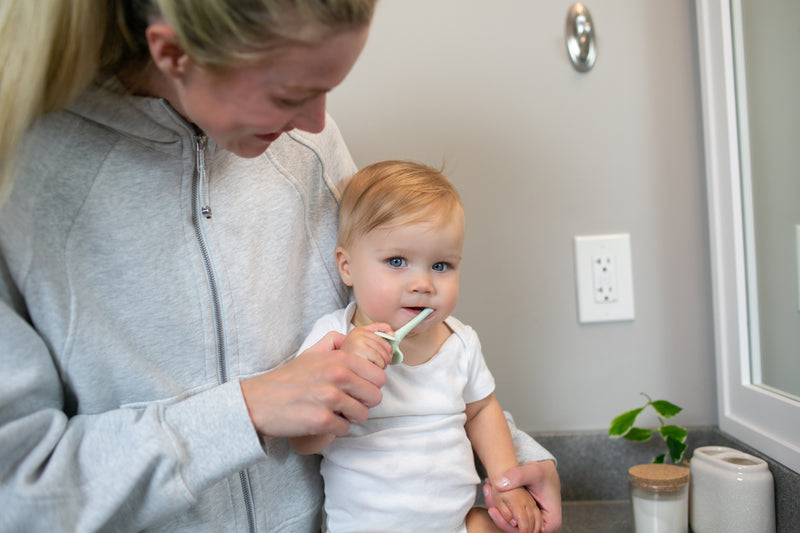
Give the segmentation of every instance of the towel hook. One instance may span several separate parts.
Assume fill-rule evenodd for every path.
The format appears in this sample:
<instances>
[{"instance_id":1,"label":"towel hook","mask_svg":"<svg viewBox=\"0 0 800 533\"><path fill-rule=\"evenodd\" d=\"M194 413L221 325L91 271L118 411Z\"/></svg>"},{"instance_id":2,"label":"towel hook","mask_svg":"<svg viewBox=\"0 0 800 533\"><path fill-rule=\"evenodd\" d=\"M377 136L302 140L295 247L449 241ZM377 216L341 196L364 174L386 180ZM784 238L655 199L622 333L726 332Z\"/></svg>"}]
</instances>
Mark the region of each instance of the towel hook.
<instances>
[{"instance_id":1,"label":"towel hook","mask_svg":"<svg viewBox=\"0 0 800 533\"><path fill-rule=\"evenodd\" d=\"M568 12L566 24L566 44L569 57L575 69L581 72L586 72L592 68L595 62L596 56L595 31L593 22L589 10L579 2L572 5Z\"/></svg>"}]
</instances>

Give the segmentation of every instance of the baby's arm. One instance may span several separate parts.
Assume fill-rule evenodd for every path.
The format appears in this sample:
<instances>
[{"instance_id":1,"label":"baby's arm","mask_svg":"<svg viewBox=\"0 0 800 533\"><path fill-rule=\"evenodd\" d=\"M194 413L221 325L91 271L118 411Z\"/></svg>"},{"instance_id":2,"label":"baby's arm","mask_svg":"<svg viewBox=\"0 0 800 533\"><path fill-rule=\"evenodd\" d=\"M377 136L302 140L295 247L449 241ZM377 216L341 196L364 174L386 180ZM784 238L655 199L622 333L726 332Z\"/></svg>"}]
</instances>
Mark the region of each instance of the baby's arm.
<instances>
[{"instance_id":1,"label":"baby's arm","mask_svg":"<svg viewBox=\"0 0 800 533\"><path fill-rule=\"evenodd\" d=\"M348 333L340 348L343 351L367 359L383 369L391 362L392 350L389 342L375 334L376 330L388 333L393 332L387 324L376 323L354 328ZM294 437L289 439L290 444L295 451L302 455L308 455L320 452L333 441L335 435L308 435L310 436Z\"/></svg>"},{"instance_id":2,"label":"baby's arm","mask_svg":"<svg viewBox=\"0 0 800 533\"><path fill-rule=\"evenodd\" d=\"M473 448L487 471L490 480L494 481L500 477L509 469L518 465L510 432L502 410L493 393L483 399L466 405L467 420L464 426ZM538 532L541 527L541 514L537 512L537 507L535 501L529 492L523 488L504 492L494 491L493 498L494 504L508 522L517 526L519 531Z\"/></svg>"}]
</instances>

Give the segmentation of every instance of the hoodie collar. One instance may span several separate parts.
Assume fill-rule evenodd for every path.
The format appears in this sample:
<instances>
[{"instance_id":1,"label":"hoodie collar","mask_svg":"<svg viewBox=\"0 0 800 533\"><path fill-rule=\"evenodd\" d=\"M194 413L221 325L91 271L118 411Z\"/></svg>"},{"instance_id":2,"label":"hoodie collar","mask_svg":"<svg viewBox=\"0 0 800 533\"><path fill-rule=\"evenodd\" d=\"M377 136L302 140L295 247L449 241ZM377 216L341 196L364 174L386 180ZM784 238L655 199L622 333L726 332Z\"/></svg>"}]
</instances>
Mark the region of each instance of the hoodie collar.
<instances>
[{"instance_id":1,"label":"hoodie collar","mask_svg":"<svg viewBox=\"0 0 800 533\"><path fill-rule=\"evenodd\" d=\"M114 76L92 82L75 101L67 107L67 111L99 124L122 135L161 151L171 151L170 146L182 140L196 136L199 132L189 123L164 99L131 95L117 77Z\"/></svg>"}]
</instances>

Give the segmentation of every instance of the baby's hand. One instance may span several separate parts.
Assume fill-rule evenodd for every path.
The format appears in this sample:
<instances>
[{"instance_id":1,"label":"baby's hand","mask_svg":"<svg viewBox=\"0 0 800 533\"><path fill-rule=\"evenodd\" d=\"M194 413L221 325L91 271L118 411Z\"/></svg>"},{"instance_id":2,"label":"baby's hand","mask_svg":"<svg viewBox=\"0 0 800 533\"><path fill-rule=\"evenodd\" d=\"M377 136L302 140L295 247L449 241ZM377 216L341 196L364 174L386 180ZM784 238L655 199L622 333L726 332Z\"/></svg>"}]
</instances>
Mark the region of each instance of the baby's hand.
<instances>
[{"instance_id":1,"label":"baby's hand","mask_svg":"<svg viewBox=\"0 0 800 533\"><path fill-rule=\"evenodd\" d=\"M493 489L492 499L496 508L507 522L513 526L515 526L517 531L529 533L539 533L542 528L542 516L539 508L531 494L525 488L519 488L504 492L500 492Z\"/></svg>"},{"instance_id":2,"label":"baby's hand","mask_svg":"<svg viewBox=\"0 0 800 533\"><path fill-rule=\"evenodd\" d=\"M392 357L392 348L390 342L374 333L379 331L392 334L392 329L388 324L380 323L374 323L364 326L357 327L348 333L343 343L340 348L341 350L366 359L372 362L384 370L387 365L391 363Z\"/></svg>"}]
</instances>

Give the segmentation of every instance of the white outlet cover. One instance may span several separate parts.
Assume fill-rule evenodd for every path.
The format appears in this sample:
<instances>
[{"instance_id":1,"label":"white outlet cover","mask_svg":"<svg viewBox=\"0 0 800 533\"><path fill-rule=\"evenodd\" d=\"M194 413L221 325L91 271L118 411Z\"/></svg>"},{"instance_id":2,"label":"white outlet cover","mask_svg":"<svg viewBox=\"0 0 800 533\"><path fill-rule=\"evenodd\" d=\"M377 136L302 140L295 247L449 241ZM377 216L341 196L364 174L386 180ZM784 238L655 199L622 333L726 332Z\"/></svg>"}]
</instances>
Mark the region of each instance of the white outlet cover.
<instances>
[{"instance_id":1,"label":"white outlet cover","mask_svg":"<svg viewBox=\"0 0 800 533\"><path fill-rule=\"evenodd\" d=\"M630 321L634 319L633 283L630 244L630 234L617 234L574 237L576 283L578 306L578 319L581 324L599 322ZM599 301L595 297L595 289L593 260L599 257L612 257L614 265L614 285L616 289L616 298L610 301Z\"/></svg>"}]
</instances>

